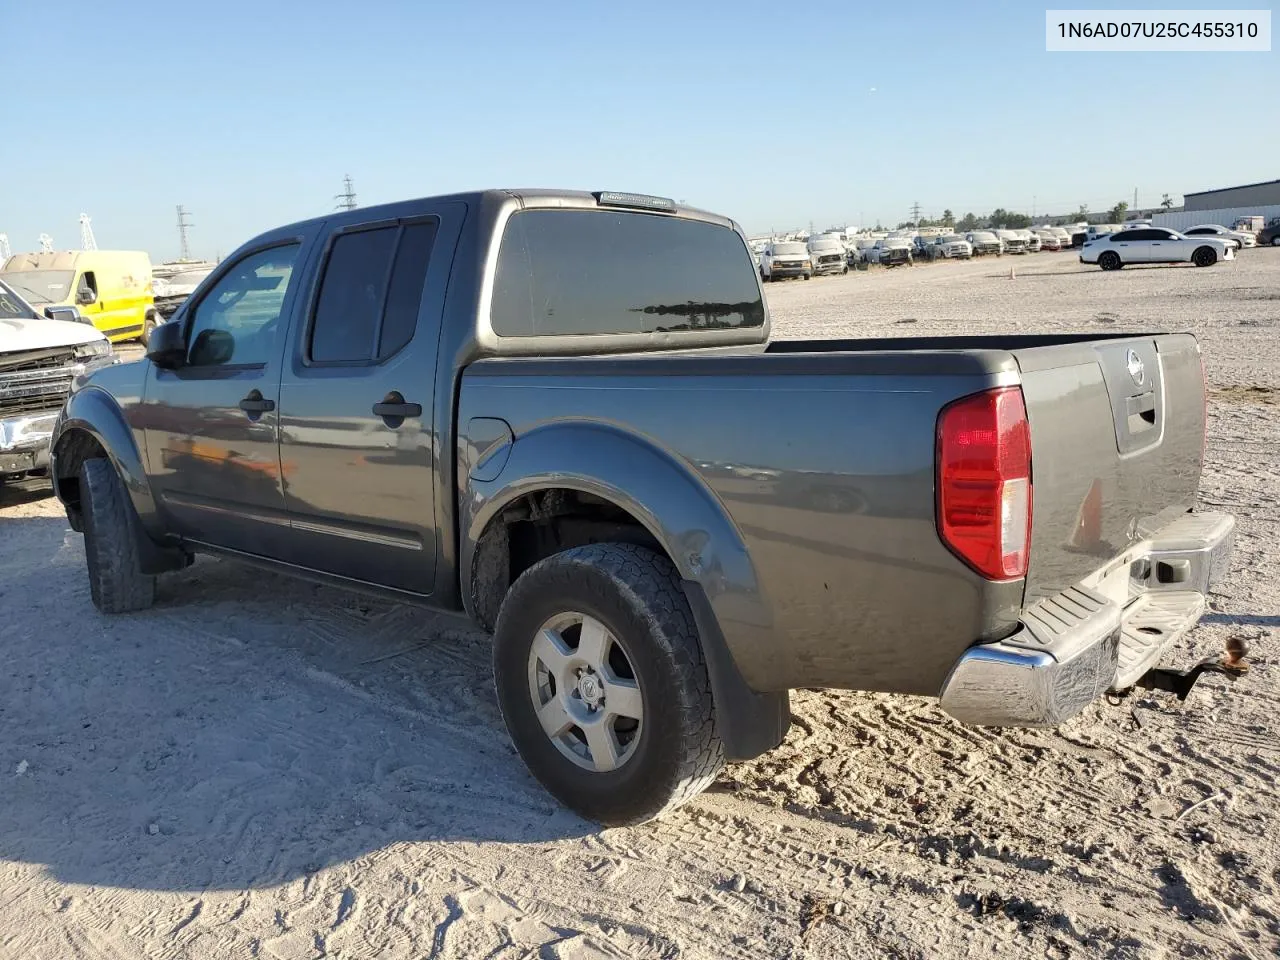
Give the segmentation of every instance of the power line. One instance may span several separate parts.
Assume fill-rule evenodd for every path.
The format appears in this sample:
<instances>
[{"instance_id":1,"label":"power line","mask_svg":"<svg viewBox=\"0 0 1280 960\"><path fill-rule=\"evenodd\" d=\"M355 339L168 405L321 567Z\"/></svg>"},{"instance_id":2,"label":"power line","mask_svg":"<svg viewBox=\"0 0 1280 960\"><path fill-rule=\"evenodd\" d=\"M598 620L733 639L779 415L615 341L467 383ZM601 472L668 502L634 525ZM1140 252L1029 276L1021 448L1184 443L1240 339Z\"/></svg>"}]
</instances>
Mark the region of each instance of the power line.
<instances>
[{"instance_id":1,"label":"power line","mask_svg":"<svg viewBox=\"0 0 1280 960\"><path fill-rule=\"evenodd\" d=\"M350 210L354 210L357 205L352 178L350 174L344 175L344 192L334 198L339 201L337 205L338 209Z\"/></svg>"},{"instance_id":2,"label":"power line","mask_svg":"<svg viewBox=\"0 0 1280 960\"><path fill-rule=\"evenodd\" d=\"M177 207L177 224L180 237L180 259L185 261L191 259L189 249L188 230L192 225L189 219L189 214L180 203Z\"/></svg>"}]
</instances>

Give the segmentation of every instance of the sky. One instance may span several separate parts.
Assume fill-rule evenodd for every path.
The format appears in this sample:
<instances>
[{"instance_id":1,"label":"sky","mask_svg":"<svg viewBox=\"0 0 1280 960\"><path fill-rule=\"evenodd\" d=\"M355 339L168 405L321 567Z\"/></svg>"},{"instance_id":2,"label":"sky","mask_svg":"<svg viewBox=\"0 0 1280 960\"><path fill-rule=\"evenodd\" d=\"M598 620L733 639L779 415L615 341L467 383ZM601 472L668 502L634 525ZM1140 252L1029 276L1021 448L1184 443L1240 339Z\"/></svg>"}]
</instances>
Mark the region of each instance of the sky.
<instances>
[{"instance_id":1,"label":"sky","mask_svg":"<svg viewBox=\"0 0 1280 960\"><path fill-rule=\"evenodd\" d=\"M916 1L887 4L689 0L639 4L398 0L236 0L37 3L0 0L4 87L0 123L10 134L0 156L0 228L16 251L34 249L43 232L61 249L78 246L80 213L91 215L99 248L146 249L157 262L178 255L177 203L190 210L192 255L225 255L262 230L332 210L349 172L360 205L488 187L555 187L627 190L666 196L734 217L750 233L906 220L917 201L924 216L1005 208L1043 214L1106 209L1138 192L1141 207L1190 191L1280 178L1280 64L1275 53L1046 53L1044 4ZM1116 7L1270 8L1267 3L1130 3Z\"/></svg>"}]
</instances>

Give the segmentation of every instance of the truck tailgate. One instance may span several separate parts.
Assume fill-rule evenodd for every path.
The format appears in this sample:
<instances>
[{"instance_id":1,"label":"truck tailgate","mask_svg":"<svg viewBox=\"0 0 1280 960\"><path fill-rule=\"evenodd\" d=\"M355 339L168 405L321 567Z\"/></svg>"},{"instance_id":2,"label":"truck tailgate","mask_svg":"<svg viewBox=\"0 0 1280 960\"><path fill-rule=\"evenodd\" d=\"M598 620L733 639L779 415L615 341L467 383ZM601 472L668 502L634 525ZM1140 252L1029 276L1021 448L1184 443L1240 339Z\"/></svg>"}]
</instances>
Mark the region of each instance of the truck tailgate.
<instances>
[{"instance_id":1,"label":"truck tailgate","mask_svg":"<svg viewBox=\"0 0 1280 960\"><path fill-rule=\"evenodd\" d=\"M1083 342L1013 351L1021 372L1032 443L1033 499L1032 537L1024 606L1073 585L1194 505L1203 453L1205 422L1203 374L1197 342L1188 334Z\"/></svg>"}]
</instances>

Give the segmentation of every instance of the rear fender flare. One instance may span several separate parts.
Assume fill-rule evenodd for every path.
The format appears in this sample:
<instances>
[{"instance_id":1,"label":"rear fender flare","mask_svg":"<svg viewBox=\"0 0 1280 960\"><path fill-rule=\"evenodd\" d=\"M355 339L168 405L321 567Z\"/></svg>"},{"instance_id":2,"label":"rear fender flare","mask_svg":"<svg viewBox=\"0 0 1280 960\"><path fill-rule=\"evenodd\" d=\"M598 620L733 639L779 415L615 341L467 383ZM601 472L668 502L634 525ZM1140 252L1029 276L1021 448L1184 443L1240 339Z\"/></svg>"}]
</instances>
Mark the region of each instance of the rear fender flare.
<instances>
[{"instance_id":1,"label":"rear fender flare","mask_svg":"<svg viewBox=\"0 0 1280 960\"><path fill-rule=\"evenodd\" d=\"M66 477L58 454L64 454L77 433L88 434L101 447L121 478L144 531L155 540L163 539L164 527L143 464L140 452L123 413L113 397L106 391L91 385L71 394L58 420L51 443L51 464L55 489L62 499L58 481Z\"/></svg>"},{"instance_id":2,"label":"rear fender flare","mask_svg":"<svg viewBox=\"0 0 1280 960\"><path fill-rule=\"evenodd\" d=\"M778 654L770 609L743 541L717 497L677 457L644 439L605 424L565 423L536 428L513 442L505 466L495 479L487 482L461 477L461 596L469 607L476 545L492 520L516 498L545 489L567 489L595 495L629 512L650 532L672 560L685 582L702 638L726 752L731 759L746 759L778 745L789 721L787 691L756 693L769 689L767 662Z\"/></svg>"}]
</instances>

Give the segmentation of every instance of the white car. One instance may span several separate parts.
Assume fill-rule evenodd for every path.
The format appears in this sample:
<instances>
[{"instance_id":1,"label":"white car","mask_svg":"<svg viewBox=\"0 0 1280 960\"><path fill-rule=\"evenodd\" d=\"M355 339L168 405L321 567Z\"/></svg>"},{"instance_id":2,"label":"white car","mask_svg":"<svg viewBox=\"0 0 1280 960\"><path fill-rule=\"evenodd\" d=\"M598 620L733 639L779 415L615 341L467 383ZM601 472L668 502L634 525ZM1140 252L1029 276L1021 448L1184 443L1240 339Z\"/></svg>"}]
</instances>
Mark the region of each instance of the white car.
<instances>
[{"instance_id":1,"label":"white car","mask_svg":"<svg viewBox=\"0 0 1280 960\"><path fill-rule=\"evenodd\" d=\"M110 341L88 321L80 317L77 308L60 307L49 310L57 319L42 316L13 289L0 280L0 480L43 474L49 465L49 443L54 423L75 378L87 371L115 361Z\"/></svg>"},{"instance_id":2,"label":"white car","mask_svg":"<svg viewBox=\"0 0 1280 960\"><path fill-rule=\"evenodd\" d=\"M1216 236L1225 240L1232 240L1238 242L1237 251L1243 247L1257 247L1257 239L1254 234L1242 231L1234 231L1220 225L1212 224L1205 224L1192 227L1181 232L1187 236Z\"/></svg>"},{"instance_id":3,"label":"white car","mask_svg":"<svg viewBox=\"0 0 1280 960\"><path fill-rule=\"evenodd\" d=\"M1027 252L1040 252L1042 244L1039 235L1028 229L1020 229L1015 231L1018 235L1022 236L1025 242Z\"/></svg>"},{"instance_id":4,"label":"white car","mask_svg":"<svg viewBox=\"0 0 1280 960\"><path fill-rule=\"evenodd\" d=\"M1089 241L1081 248L1080 261L1084 263L1095 263L1104 270L1118 270L1128 264L1151 263L1176 263L1189 262L1201 267L1209 266L1221 260L1232 260L1235 255L1235 242L1217 237L1189 237L1167 229L1153 227L1118 231Z\"/></svg>"},{"instance_id":5,"label":"white car","mask_svg":"<svg viewBox=\"0 0 1280 960\"><path fill-rule=\"evenodd\" d=\"M814 276L830 273L848 273L847 253L845 245L837 235L823 234L811 238L808 243L808 250L813 266Z\"/></svg>"},{"instance_id":6,"label":"white car","mask_svg":"<svg viewBox=\"0 0 1280 960\"><path fill-rule=\"evenodd\" d=\"M973 255L973 247L964 237L954 234L947 234L937 238L928 248L931 259L970 259Z\"/></svg>"},{"instance_id":7,"label":"white car","mask_svg":"<svg viewBox=\"0 0 1280 960\"><path fill-rule=\"evenodd\" d=\"M767 244L760 257L760 275L763 282L770 282L789 277L801 277L807 281L813 277L813 263L805 243L798 241L774 241Z\"/></svg>"}]
</instances>

